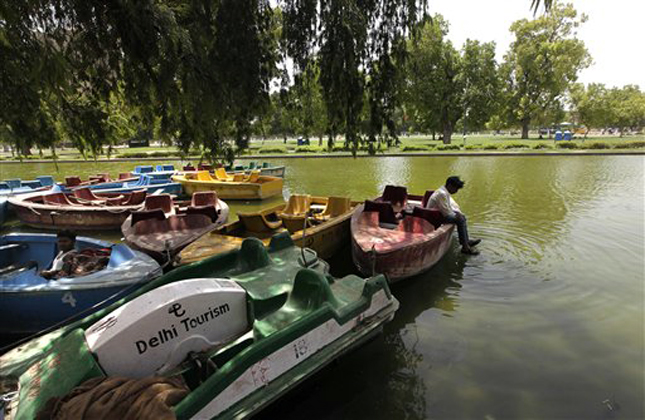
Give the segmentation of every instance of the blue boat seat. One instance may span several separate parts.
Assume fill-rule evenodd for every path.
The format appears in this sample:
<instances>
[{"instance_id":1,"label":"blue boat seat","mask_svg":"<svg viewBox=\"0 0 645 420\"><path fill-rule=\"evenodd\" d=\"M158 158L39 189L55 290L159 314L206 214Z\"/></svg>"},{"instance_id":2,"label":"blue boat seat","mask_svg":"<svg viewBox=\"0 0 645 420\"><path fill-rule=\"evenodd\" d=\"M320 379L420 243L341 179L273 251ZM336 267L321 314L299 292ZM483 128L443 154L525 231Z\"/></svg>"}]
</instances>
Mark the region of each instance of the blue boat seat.
<instances>
[{"instance_id":1,"label":"blue boat seat","mask_svg":"<svg viewBox=\"0 0 645 420\"><path fill-rule=\"evenodd\" d=\"M38 176L37 179L43 187L52 186L54 185L54 180L52 176Z\"/></svg>"},{"instance_id":2,"label":"blue boat seat","mask_svg":"<svg viewBox=\"0 0 645 420\"><path fill-rule=\"evenodd\" d=\"M21 179L8 179L6 180L3 181L12 189L22 187L22 183Z\"/></svg>"},{"instance_id":3,"label":"blue boat seat","mask_svg":"<svg viewBox=\"0 0 645 420\"><path fill-rule=\"evenodd\" d=\"M1 252L20 249L25 249L29 246L27 244L23 244L11 243L10 244L0 245L0 252Z\"/></svg>"}]
</instances>

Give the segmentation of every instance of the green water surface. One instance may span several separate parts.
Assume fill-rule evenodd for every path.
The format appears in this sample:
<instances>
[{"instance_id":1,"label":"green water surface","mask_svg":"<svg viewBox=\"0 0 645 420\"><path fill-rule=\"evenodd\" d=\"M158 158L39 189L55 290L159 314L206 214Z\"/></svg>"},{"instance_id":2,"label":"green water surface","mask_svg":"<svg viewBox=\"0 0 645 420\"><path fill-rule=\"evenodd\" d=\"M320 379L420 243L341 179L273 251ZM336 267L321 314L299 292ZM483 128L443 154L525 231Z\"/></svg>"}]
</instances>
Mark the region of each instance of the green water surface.
<instances>
[{"instance_id":1,"label":"green water surface","mask_svg":"<svg viewBox=\"0 0 645 420\"><path fill-rule=\"evenodd\" d=\"M327 368L261 413L261 418L318 419L370 418L375 419L644 419L645 373L644 328L645 227L644 158L619 156L503 157L410 157L275 159L272 163L288 165L284 194L345 195L360 199L377 196L386 184L403 184L413 193L440 186L448 175L459 174L467 186L454 197L468 216L472 236L483 238L479 256L467 257L460 254L455 240L452 251L429 272L392 287L401 304L394 321L384 327L384 334ZM27 180L43 174L85 176L99 172L117 173L132 169L134 163L62 163L58 174L52 164L2 165L0 178L20 177ZM337 276L353 271L349 247L332 259L332 269ZM279 199L260 204L230 203L232 212L278 203ZM24 229L14 221L4 232ZM102 237L119 240L117 231Z\"/></svg>"}]
</instances>

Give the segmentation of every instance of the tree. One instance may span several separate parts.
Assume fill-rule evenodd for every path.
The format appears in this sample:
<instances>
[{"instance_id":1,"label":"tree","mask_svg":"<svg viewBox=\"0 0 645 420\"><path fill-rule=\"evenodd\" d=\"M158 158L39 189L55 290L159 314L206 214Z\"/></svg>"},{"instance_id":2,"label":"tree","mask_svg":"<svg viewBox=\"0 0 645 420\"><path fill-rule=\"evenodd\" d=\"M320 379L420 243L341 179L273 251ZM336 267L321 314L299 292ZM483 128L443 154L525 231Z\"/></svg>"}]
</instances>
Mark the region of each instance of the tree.
<instances>
[{"instance_id":1,"label":"tree","mask_svg":"<svg viewBox=\"0 0 645 420\"><path fill-rule=\"evenodd\" d=\"M448 25L441 15L435 15L432 20L425 23L420 31L419 39L409 41L409 57L407 71L407 100L426 130L443 132L443 143L450 143L452 134L458 122L462 119L467 128L474 129L483 127L493 114L497 107L499 92L499 80L495 58L495 43L481 43L477 41L467 40L460 54L446 38Z\"/></svg>"},{"instance_id":2,"label":"tree","mask_svg":"<svg viewBox=\"0 0 645 420\"><path fill-rule=\"evenodd\" d=\"M610 108L608 124L614 127L618 127L622 138L626 127L637 130L642 128L645 124L645 93L641 92L639 87L635 85L627 85L622 88L612 88L608 93L609 110Z\"/></svg>"},{"instance_id":3,"label":"tree","mask_svg":"<svg viewBox=\"0 0 645 420\"><path fill-rule=\"evenodd\" d=\"M587 18L583 14L579 19L573 6L554 3L549 11L533 20L522 19L513 23L510 29L515 35L515 39L505 57L503 72L508 92L507 115L510 123L519 123L522 127L522 139L528 138L528 133L531 122L537 114L546 110L556 101L562 101L567 88L575 81L580 70L590 65L591 60L583 42L575 38L575 31Z\"/></svg>"},{"instance_id":4,"label":"tree","mask_svg":"<svg viewBox=\"0 0 645 420\"><path fill-rule=\"evenodd\" d=\"M585 87L583 84L577 83L572 86L570 90L570 100L572 107L572 112L576 120L586 127L585 138L591 128L598 128L607 126L609 116L611 111L607 90L603 84L596 83L592 83Z\"/></svg>"},{"instance_id":5,"label":"tree","mask_svg":"<svg viewBox=\"0 0 645 420\"><path fill-rule=\"evenodd\" d=\"M361 118L365 97L370 101L370 128L367 136L368 140L380 139L384 128L394 134L393 114L398 100L396 75L405 57L405 41L408 34L425 14L426 0L377 0L367 2L356 0L283 0L284 29L283 36L288 54L294 61L297 72L304 72L310 60L318 60L320 64L320 82L322 86L322 95L327 112L328 128L328 144L332 146L336 135L343 133L347 144L354 153L366 138L361 131Z\"/></svg>"}]
</instances>

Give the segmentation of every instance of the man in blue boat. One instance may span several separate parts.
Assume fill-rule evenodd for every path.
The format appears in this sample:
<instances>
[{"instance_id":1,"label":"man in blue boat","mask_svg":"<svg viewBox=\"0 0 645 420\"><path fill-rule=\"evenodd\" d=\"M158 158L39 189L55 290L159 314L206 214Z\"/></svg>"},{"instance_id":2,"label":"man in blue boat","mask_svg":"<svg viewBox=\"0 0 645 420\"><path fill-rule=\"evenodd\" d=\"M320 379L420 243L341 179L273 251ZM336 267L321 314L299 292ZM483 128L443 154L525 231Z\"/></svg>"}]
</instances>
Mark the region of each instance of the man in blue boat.
<instances>
[{"instance_id":1,"label":"man in blue boat","mask_svg":"<svg viewBox=\"0 0 645 420\"><path fill-rule=\"evenodd\" d=\"M426 204L426 208L434 208L439 210L442 214L446 223L451 223L457 226L459 241L462 246L461 252L470 255L476 255L480 252L473 248L482 241L479 239L470 239L468 234L467 223L467 219L456 202L452 197L452 194L456 194L466 183L457 176L451 176L447 178L445 185L437 189L431 196Z\"/></svg>"},{"instance_id":2,"label":"man in blue boat","mask_svg":"<svg viewBox=\"0 0 645 420\"><path fill-rule=\"evenodd\" d=\"M40 271L41 276L47 279L58 278L67 275L71 272L70 261L76 252L75 248L76 240L76 236L73 232L66 230L58 232L57 237L57 244L59 252L53 261L49 270Z\"/></svg>"}]
</instances>

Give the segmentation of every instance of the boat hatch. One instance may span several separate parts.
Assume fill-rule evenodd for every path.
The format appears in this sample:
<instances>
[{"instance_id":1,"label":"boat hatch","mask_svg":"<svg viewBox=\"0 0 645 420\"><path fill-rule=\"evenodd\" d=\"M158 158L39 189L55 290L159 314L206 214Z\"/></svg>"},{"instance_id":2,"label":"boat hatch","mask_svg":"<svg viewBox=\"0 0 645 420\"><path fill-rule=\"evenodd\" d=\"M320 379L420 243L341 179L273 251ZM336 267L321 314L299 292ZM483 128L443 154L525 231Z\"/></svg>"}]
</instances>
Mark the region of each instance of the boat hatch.
<instances>
[{"instance_id":1,"label":"boat hatch","mask_svg":"<svg viewBox=\"0 0 645 420\"><path fill-rule=\"evenodd\" d=\"M201 278L180 281L162 286L132 300L98 321L85 331L85 336L89 348L97 357L99 363L107 375L114 376L141 377L162 374L179 365L192 352L199 352L219 347L227 344L250 330L246 291L234 281L224 279Z\"/></svg>"}]
</instances>

